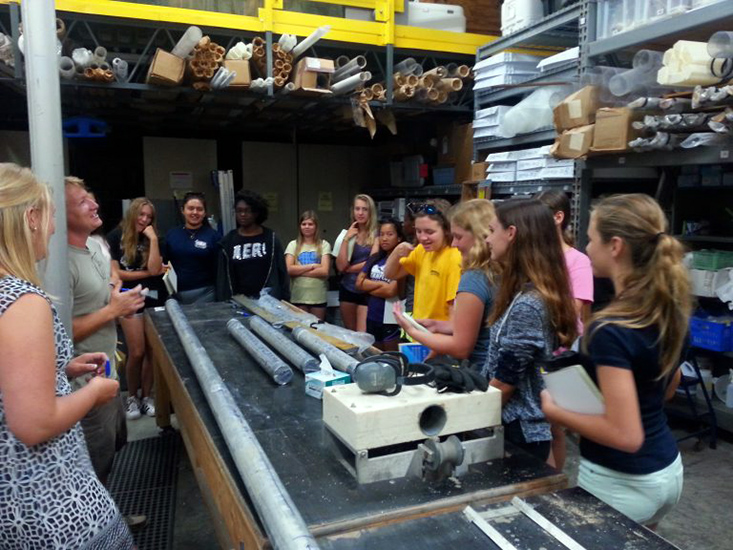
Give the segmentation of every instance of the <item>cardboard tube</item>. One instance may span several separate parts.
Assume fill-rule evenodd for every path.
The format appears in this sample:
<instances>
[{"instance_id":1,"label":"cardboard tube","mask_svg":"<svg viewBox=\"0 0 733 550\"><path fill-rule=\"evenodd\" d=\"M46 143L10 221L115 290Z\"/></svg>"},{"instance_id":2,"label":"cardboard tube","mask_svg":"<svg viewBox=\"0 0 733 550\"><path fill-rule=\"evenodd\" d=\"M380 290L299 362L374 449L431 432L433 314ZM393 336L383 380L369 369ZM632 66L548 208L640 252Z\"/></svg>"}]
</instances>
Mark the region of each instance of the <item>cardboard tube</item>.
<instances>
[{"instance_id":1,"label":"cardboard tube","mask_svg":"<svg viewBox=\"0 0 733 550\"><path fill-rule=\"evenodd\" d=\"M381 83L376 83L371 86L372 91L375 95L379 95L380 93L384 92L384 87Z\"/></svg>"},{"instance_id":2,"label":"cardboard tube","mask_svg":"<svg viewBox=\"0 0 733 550\"><path fill-rule=\"evenodd\" d=\"M426 88L418 88L415 93L415 97L418 101L425 102L428 100L428 96L429 90Z\"/></svg>"},{"instance_id":3,"label":"cardboard tube","mask_svg":"<svg viewBox=\"0 0 733 550\"><path fill-rule=\"evenodd\" d=\"M463 87L463 83L461 79L457 78L445 78L440 80L439 85L440 88L449 91L460 91Z\"/></svg>"},{"instance_id":4,"label":"cardboard tube","mask_svg":"<svg viewBox=\"0 0 733 550\"><path fill-rule=\"evenodd\" d=\"M274 67L279 70L282 70L284 64L282 60L279 59L274 61Z\"/></svg>"},{"instance_id":5,"label":"cardboard tube","mask_svg":"<svg viewBox=\"0 0 733 550\"><path fill-rule=\"evenodd\" d=\"M293 66L292 68L292 64L285 62L282 68L283 72L289 73L292 72Z\"/></svg>"},{"instance_id":6,"label":"cardboard tube","mask_svg":"<svg viewBox=\"0 0 733 550\"><path fill-rule=\"evenodd\" d=\"M445 66L449 77L453 77L457 75L458 69L458 64L456 63L450 62L452 63L447 63Z\"/></svg>"},{"instance_id":7,"label":"cardboard tube","mask_svg":"<svg viewBox=\"0 0 733 550\"><path fill-rule=\"evenodd\" d=\"M285 79L281 77L277 76L279 77L275 77L273 83L274 87L279 88L283 87L285 83Z\"/></svg>"},{"instance_id":8,"label":"cardboard tube","mask_svg":"<svg viewBox=\"0 0 733 550\"><path fill-rule=\"evenodd\" d=\"M100 68L96 68L98 69L93 69L94 76L92 77L96 80L103 80L105 76L105 72Z\"/></svg>"},{"instance_id":9,"label":"cardboard tube","mask_svg":"<svg viewBox=\"0 0 733 550\"><path fill-rule=\"evenodd\" d=\"M374 96L373 91L369 88L365 88L361 93L361 99L368 101L372 100Z\"/></svg>"},{"instance_id":10,"label":"cardboard tube","mask_svg":"<svg viewBox=\"0 0 733 550\"><path fill-rule=\"evenodd\" d=\"M424 75L419 78L419 85L426 88L431 88L435 86L440 80L437 76L433 75Z\"/></svg>"},{"instance_id":11,"label":"cardboard tube","mask_svg":"<svg viewBox=\"0 0 733 550\"><path fill-rule=\"evenodd\" d=\"M261 37L257 36L252 39L252 43L254 47L264 47L266 43L265 42Z\"/></svg>"},{"instance_id":12,"label":"cardboard tube","mask_svg":"<svg viewBox=\"0 0 733 550\"><path fill-rule=\"evenodd\" d=\"M429 101L437 101L439 97L439 91L434 88L430 88L432 89L428 89L428 96L427 96Z\"/></svg>"},{"instance_id":13,"label":"cardboard tube","mask_svg":"<svg viewBox=\"0 0 733 550\"><path fill-rule=\"evenodd\" d=\"M103 78L105 82L112 82L115 80L115 76L113 72L114 71L107 69L109 70L104 71L104 75Z\"/></svg>"},{"instance_id":14,"label":"cardboard tube","mask_svg":"<svg viewBox=\"0 0 733 550\"><path fill-rule=\"evenodd\" d=\"M211 85L207 82L200 81L198 82L194 82L192 85L193 88L198 91L211 91Z\"/></svg>"},{"instance_id":15,"label":"cardboard tube","mask_svg":"<svg viewBox=\"0 0 733 550\"><path fill-rule=\"evenodd\" d=\"M436 101L438 104L442 104L446 102L448 98L448 94L445 90L440 90L438 93L438 97Z\"/></svg>"},{"instance_id":16,"label":"cardboard tube","mask_svg":"<svg viewBox=\"0 0 733 550\"><path fill-rule=\"evenodd\" d=\"M211 68L207 68L204 72L204 77L208 80L210 80L214 75L214 70Z\"/></svg>"},{"instance_id":17,"label":"cardboard tube","mask_svg":"<svg viewBox=\"0 0 733 550\"><path fill-rule=\"evenodd\" d=\"M413 75L409 75L405 77L405 84L408 86L412 87L416 87L417 86L419 82L419 78L417 76Z\"/></svg>"},{"instance_id":18,"label":"cardboard tube","mask_svg":"<svg viewBox=\"0 0 733 550\"><path fill-rule=\"evenodd\" d=\"M457 76L461 78L469 78L471 75L471 70L469 66L467 65L459 65L457 69Z\"/></svg>"},{"instance_id":19,"label":"cardboard tube","mask_svg":"<svg viewBox=\"0 0 733 550\"><path fill-rule=\"evenodd\" d=\"M393 76L393 82L396 88L397 87L401 87L405 85L405 77L400 73L395 73Z\"/></svg>"},{"instance_id":20,"label":"cardboard tube","mask_svg":"<svg viewBox=\"0 0 733 550\"><path fill-rule=\"evenodd\" d=\"M443 78L448 76L446 68L443 66L438 66L430 70L423 73L425 75L434 75L440 78Z\"/></svg>"},{"instance_id":21,"label":"cardboard tube","mask_svg":"<svg viewBox=\"0 0 733 550\"><path fill-rule=\"evenodd\" d=\"M94 69L87 67L88 68L84 69L84 77L88 79L93 79L94 77Z\"/></svg>"},{"instance_id":22,"label":"cardboard tube","mask_svg":"<svg viewBox=\"0 0 733 550\"><path fill-rule=\"evenodd\" d=\"M62 40L66 32L66 27L64 21L59 18L56 18L56 28L57 38L61 40Z\"/></svg>"},{"instance_id":23,"label":"cardboard tube","mask_svg":"<svg viewBox=\"0 0 733 550\"><path fill-rule=\"evenodd\" d=\"M278 43L274 43L272 46L272 51L275 52L279 52L281 48L280 44Z\"/></svg>"},{"instance_id":24,"label":"cardboard tube","mask_svg":"<svg viewBox=\"0 0 733 550\"><path fill-rule=\"evenodd\" d=\"M386 92L384 89L377 94L377 99L382 102L386 102Z\"/></svg>"},{"instance_id":25,"label":"cardboard tube","mask_svg":"<svg viewBox=\"0 0 733 550\"><path fill-rule=\"evenodd\" d=\"M205 48L210 44L211 40L209 36L203 36L199 41L197 45L200 48Z\"/></svg>"}]
</instances>

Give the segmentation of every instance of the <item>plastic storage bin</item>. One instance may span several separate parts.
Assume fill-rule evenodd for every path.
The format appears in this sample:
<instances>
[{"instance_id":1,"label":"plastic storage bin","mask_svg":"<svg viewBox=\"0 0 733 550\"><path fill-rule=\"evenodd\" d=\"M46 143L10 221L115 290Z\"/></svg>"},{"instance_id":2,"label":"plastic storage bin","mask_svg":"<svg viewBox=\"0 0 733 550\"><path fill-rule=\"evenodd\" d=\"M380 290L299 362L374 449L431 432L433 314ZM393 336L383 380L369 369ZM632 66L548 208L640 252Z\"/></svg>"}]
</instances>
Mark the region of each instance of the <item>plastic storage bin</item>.
<instances>
[{"instance_id":1,"label":"plastic storage bin","mask_svg":"<svg viewBox=\"0 0 733 550\"><path fill-rule=\"evenodd\" d=\"M718 250L702 250L693 252L692 263L691 267L694 269L698 269L710 271L717 271L717 270L729 267L733 267L733 252Z\"/></svg>"},{"instance_id":2,"label":"plastic storage bin","mask_svg":"<svg viewBox=\"0 0 733 550\"><path fill-rule=\"evenodd\" d=\"M433 167L433 184L436 185L441 185L441 186L454 184L455 176L455 169L452 165L448 167Z\"/></svg>"},{"instance_id":3,"label":"plastic storage bin","mask_svg":"<svg viewBox=\"0 0 733 550\"><path fill-rule=\"evenodd\" d=\"M718 321L713 318L690 317L690 329L692 344L697 347L714 351L724 352L733 350L731 338L731 330L730 321Z\"/></svg>"}]
</instances>

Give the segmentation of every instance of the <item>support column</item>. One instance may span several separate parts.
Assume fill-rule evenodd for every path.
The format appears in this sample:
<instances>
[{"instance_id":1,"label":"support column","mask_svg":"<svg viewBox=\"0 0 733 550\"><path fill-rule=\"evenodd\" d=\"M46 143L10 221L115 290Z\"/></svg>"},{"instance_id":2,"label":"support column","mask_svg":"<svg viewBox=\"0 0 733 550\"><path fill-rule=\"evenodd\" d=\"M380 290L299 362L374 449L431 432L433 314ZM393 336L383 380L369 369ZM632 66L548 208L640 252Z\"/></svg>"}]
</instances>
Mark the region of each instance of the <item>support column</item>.
<instances>
[{"instance_id":1,"label":"support column","mask_svg":"<svg viewBox=\"0 0 733 550\"><path fill-rule=\"evenodd\" d=\"M64 168L60 89L54 0L22 1L21 8L24 34L25 63L32 169L36 176L51 187L56 207L55 218L56 231L51 239L43 277L45 288L53 297L61 319L71 335L71 324L70 296L67 251L66 211L64 197Z\"/></svg>"}]
</instances>

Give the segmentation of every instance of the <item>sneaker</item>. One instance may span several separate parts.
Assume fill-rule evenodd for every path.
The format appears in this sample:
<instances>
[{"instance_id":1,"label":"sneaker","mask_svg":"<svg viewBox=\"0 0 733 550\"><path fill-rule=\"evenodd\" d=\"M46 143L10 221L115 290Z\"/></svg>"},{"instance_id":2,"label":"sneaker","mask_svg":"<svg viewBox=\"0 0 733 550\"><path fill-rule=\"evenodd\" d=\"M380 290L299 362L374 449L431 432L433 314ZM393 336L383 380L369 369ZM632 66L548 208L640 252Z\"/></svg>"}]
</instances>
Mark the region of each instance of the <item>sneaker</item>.
<instances>
[{"instance_id":1,"label":"sneaker","mask_svg":"<svg viewBox=\"0 0 733 550\"><path fill-rule=\"evenodd\" d=\"M156 413L154 403L153 397L143 397L142 400L141 412L146 415L150 417L154 417Z\"/></svg>"},{"instance_id":2,"label":"sneaker","mask_svg":"<svg viewBox=\"0 0 733 550\"><path fill-rule=\"evenodd\" d=\"M125 413L127 420L134 420L140 418L141 414L140 407L140 402L134 397L128 397L126 404L126 411Z\"/></svg>"}]
</instances>

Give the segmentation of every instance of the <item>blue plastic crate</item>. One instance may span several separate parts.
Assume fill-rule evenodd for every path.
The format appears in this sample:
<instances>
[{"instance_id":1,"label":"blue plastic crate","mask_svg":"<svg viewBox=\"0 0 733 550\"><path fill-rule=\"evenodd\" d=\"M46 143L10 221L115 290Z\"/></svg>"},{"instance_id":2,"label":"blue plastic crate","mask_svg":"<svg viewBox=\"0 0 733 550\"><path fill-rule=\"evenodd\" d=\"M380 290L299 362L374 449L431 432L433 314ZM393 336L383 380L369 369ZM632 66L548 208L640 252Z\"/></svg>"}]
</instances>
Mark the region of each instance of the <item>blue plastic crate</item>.
<instances>
[{"instance_id":1,"label":"blue plastic crate","mask_svg":"<svg viewBox=\"0 0 733 550\"><path fill-rule=\"evenodd\" d=\"M399 351L407 356L410 363L416 363L423 362L430 352L430 348L418 343L399 343Z\"/></svg>"},{"instance_id":2,"label":"blue plastic crate","mask_svg":"<svg viewBox=\"0 0 733 550\"><path fill-rule=\"evenodd\" d=\"M691 317L690 322L690 329L693 346L714 351L724 352L725 351L733 351L733 342L730 321L719 322L712 318Z\"/></svg>"}]
</instances>

